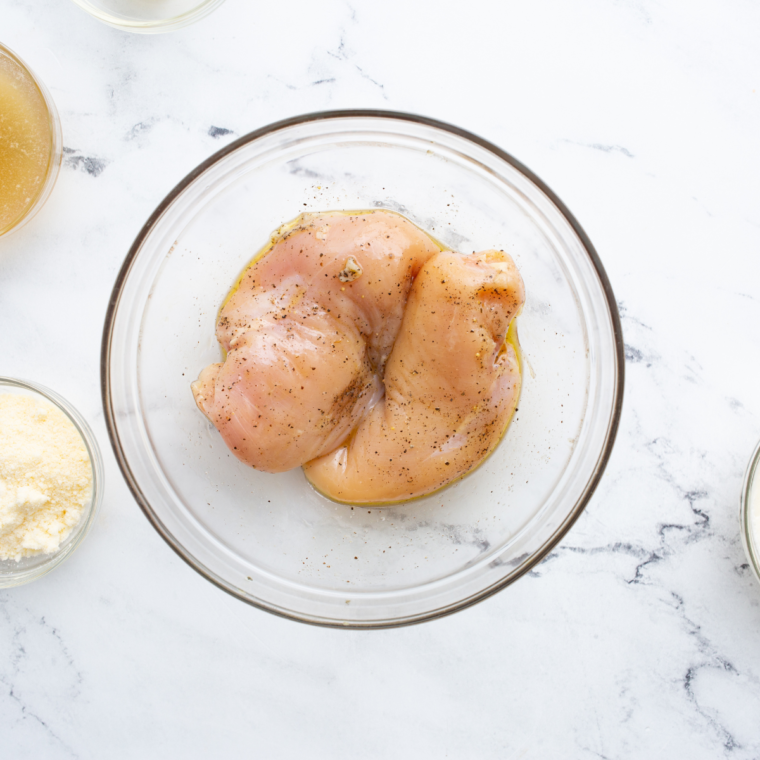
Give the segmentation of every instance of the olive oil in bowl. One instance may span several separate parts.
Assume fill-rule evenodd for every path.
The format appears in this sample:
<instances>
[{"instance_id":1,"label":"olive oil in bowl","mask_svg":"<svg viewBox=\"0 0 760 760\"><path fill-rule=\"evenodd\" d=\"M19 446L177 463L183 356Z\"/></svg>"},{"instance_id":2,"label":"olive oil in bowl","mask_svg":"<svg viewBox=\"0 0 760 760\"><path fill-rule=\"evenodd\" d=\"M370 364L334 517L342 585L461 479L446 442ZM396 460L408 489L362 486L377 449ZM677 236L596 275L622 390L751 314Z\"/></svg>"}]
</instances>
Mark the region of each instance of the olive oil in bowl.
<instances>
[{"instance_id":1,"label":"olive oil in bowl","mask_svg":"<svg viewBox=\"0 0 760 760\"><path fill-rule=\"evenodd\" d=\"M61 160L61 136L60 125L54 104L43 86L17 56L0 44L0 236L21 226L37 212L47 198L56 180Z\"/></svg>"}]
</instances>

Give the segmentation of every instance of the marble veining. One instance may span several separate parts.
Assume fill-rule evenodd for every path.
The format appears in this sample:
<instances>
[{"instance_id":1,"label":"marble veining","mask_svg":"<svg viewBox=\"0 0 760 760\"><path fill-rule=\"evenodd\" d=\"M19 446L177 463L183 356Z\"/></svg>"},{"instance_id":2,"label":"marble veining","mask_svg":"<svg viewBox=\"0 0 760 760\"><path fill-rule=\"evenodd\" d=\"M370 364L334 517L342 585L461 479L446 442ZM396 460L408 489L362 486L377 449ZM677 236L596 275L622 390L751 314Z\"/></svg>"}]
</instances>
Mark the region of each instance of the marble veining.
<instances>
[{"instance_id":1,"label":"marble veining","mask_svg":"<svg viewBox=\"0 0 760 760\"><path fill-rule=\"evenodd\" d=\"M87 174L93 177L99 176L104 170L108 163L106 160L91 156L83 156L80 152L70 147L63 146L64 165L69 168L82 171Z\"/></svg>"},{"instance_id":2,"label":"marble veining","mask_svg":"<svg viewBox=\"0 0 760 760\"><path fill-rule=\"evenodd\" d=\"M496 4L480 0L452 7L428 2L247 4L229 2L194 26L168 36L131 36L97 23L69 1L4 4L0 40L18 52L45 82L60 110L65 148L58 186L35 221L0 243L0 373L48 384L76 405L92 425L106 457L106 500L91 536L68 562L33 585L0 592L0 757L15 758L91 758L260 756L270 758L667 758L754 760L760 756L760 589L745 559L739 535L738 500L744 469L760 434L760 156L759 9L739 0L692 5L684 0L633 0ZM405 110L457 124L495 143L539 174L573 212L601 255L618 300L625 340L626 396L616 447L595 496L565 539L525 577L480 605L426 625L371 633L324 630L289 622L248 607L211 586L176 557L149 525L126 488L108 444L99 397L99 342L111 287L133 238L167 192L200 162L230 142L273 121L312 111L357 107ZM482 554L489 550L481 536L449 525L449 538Z\"/></svg>"}]
</instances>

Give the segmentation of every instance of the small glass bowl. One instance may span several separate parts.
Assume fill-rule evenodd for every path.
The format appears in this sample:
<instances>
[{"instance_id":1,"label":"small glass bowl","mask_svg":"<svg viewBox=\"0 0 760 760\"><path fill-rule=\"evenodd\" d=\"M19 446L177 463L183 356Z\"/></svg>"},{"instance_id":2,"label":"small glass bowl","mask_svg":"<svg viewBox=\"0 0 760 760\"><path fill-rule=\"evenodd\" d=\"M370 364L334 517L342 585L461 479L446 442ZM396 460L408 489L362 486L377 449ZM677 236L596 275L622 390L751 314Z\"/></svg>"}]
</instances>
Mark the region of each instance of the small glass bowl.
<instances>
[{"instance_id":1,"label":"small glass bowl","mask_svg":"<svg viewBox=\"0 0 760 760\"><path fill-rule=\"evenodd\" d=\"M760 444L759 442L752 455L745 475L740 502L740 516L742 541L747 558L756 578L760 583ZM752 501L759 505L755 508L758 513L753 530Z\"/></svg>"},{"instance_id":2,"label":"small glass bowl","mask_svg":"<svg viewBox=\"0 0 760 760\"><path fill-rule=\"evenodd\" d=\"M18 560L0 560L0 588L7 588L28 583L48 573L70 556L81 543L90 530L101 503L104 477L102 457L96 440L90 428L80 413L63 398L48 388L32 382L4 377L0 377L0 394L16 394L46 400L62 411L77 429L85 445L92 468L92 491L90 501L86 504L81 518L55 552L48 554L40 554Z\"/></svg>"},{"instance_id":3,"label":"small glass bowl","mask_svg":"<svg viewBox=\"0 0 760 760\"><path fill-rule=\"evenodd\" d=\"M173 31L193 23L215 10L225 0L73 0L76 4L102 22L121 30L138 33L151 34Z\"/></svg>"},{"instance_id":4,"label":"small glass bowl","mask_svg":"<svg viewBox=\"0 0 760 760\"><path fill-rule=\"evenodd\" d=\"M0 229L0 237L5 236L19 229L29 222L38 212L48 199L58 178L62 159L62 135L61 124L58 113L51 95L43 83L20 57L0 42L0 57L5 56L18 65L29 77L36 86L44 101L48 114L51 139L49 159L45 175L36 196L20 216L4 229Z\"/></svg>"}]
</instances>

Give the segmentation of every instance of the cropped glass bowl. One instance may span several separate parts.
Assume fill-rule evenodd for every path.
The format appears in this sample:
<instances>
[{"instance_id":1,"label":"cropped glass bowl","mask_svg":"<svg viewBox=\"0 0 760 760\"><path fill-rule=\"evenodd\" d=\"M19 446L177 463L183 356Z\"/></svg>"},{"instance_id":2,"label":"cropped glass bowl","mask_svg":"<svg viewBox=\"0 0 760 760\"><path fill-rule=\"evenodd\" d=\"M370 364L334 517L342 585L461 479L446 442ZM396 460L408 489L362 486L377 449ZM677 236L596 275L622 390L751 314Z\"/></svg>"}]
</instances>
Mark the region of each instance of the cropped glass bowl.
<instances>
[{"instance_id":1,"label":"cropped glass bowl","mask_svg":"<svg viewBox=\"0 0 760 760\"><path fill-rule=\"evenodd\" d=\"M34 74L21 58L8 48L0 43L0 58L4 56L8 58L21 68L38 90L44 101L49 120L50 134L50 149L48 162L44 177L35 195L30 200L23 212L7 226L0 228L0 238L23 227L38 213L49 197L57 180L60 170L62 155L62 134L60 121L56 107L50 94L42 81L38 78Z\"/></svg>"},{"instance_id":2,"label":"cropped glass bowl","mask_svg":"<svg viewBox=\"0 0 760 760\"><path fill-rule=\"evenodd\" d=\"M35 383L0 376L0 394L17 394L45 400L59 408L72 423L79 433L86 447L92 468L92 492L90 500L85 506L81 519L64 540L55 552L48 554L41 554L16 560L0 560L0 589L20 585L34 580L46 574L59 565L73 553L87 535L94 521L102 499L103 467L101 455L96 441L88 425L76 409L60 396L51 390Z\"/></svg>"},{"instance_id":3,"label":"cropped glass bowl","mask_svg":"<svg viewBox=\"0 0 760 760\"><path fill-rule=\"evenodd\" d=\"M200 165L169 194L141 230L118 276L107 313L102 350L102 387L105 412L114 450L129 486L150 521L172 548L203 576L236 597L272 612L310 623L365 628L412 623L449 613L482 599L523 575L546 555L576 520L598 483L613 445L623 399L623 344L615 301L603 268L587 237L565 207L540 180L503 151L464 131L432 120L387 112L353 111L313 114L274 124L239 139ZM194 403L189 384L207 364L221 360L214 329L220 304L243 268L279 225L306 211L374 208L397 210L451 248L465 253L498 246L512 254L525 280L527 300L517 324L525 361L524 385L517 415L495 453L474 473L439 493L393 508L355 508L334 503L312 490L300 469L277 475L260 473L238 462Z\"/></svg>"},{"instance_id":4,"label":"cropped glass bowl","mask_svg":"<svg viewBox=\"0 0 760 760\"><path fill-rule=\"evenodd\" d=\"M758 443L751 458L745 475L740 502L740 520L742 541L748 561L756 578L760 583L760 443Z\"/></svg>"},{"instance_id":5,"label":"cropped glass bowl","mask_svg":"<svg viewBox=\"0 0 760 760\"><path fill-rule=\"evenodd\" d=\"M161 33L175 30L196 22L216 9L225 0L74 0L75 3L99 20L121 30L139 33Z\"/></svg>"}]
</instances>

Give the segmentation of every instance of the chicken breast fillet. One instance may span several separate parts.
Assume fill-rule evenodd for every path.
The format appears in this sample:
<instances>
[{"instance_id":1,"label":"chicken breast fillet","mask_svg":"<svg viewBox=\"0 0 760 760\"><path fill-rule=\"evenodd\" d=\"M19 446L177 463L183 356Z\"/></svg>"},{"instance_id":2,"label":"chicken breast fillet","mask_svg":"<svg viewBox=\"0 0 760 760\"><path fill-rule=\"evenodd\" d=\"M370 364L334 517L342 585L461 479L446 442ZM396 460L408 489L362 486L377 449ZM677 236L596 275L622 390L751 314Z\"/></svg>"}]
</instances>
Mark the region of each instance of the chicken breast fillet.
<instances>
[{"instance_id":1,"label":"chicken breast fillet","mask_svg":"<svg viewBox=\"0 0 760 760\"><path fill-rule=\"evenodd\" d=\"M223 307L217 325L217 338L227 354L225 362L208 366L192 386L196 403L221 434L230 449L243 462L267 472L284 472L336 449L383 394L382 375L403 320L409 289L424 263L441 249L426 235L401 215L385 211L358 213L305 214L279 232L270 249L245 272L236 290Z\"/></svg>"},{"instance_id":2,"label":"chicken breast fillet","mask_svg":"<svg viewBox=\"0 0 760 760\"><path fill-rule=\"evenodd\" d=\"M524 284L511 258L502 252L492 251L466 256L445 251L430 257L413 284L399 334L384 372L385 395L362 420L355 432L340 448L304 465L305 475L318 490L336 501L372 504L404 500L430 493L474 469L495 447L505 431L519 397L521 378L516 352L505 340L510 323L524 303Z\"/></svg>"},{"instance_id":3,"label":"chicken breast fillet","mask_svg":"<svg viewBox=\"0 0 760 760\"><path fill-rule=\"evenodd\" d=\"M524 284L510 256L495 250L466 256L444 250L404 217L387 211L305 214L279 231L270 248L248 268L221 311L216 334L227 354L224 362L206 367L192 387L196 402L240 460L260 470L279 473L301 465L313 487L334 500L362 504L392 503L431 493L476 468L496 446L505 431L518 400L522 375L514 348L506 341L509 326L524 302Z\"/></svg>"}]
</instances>

